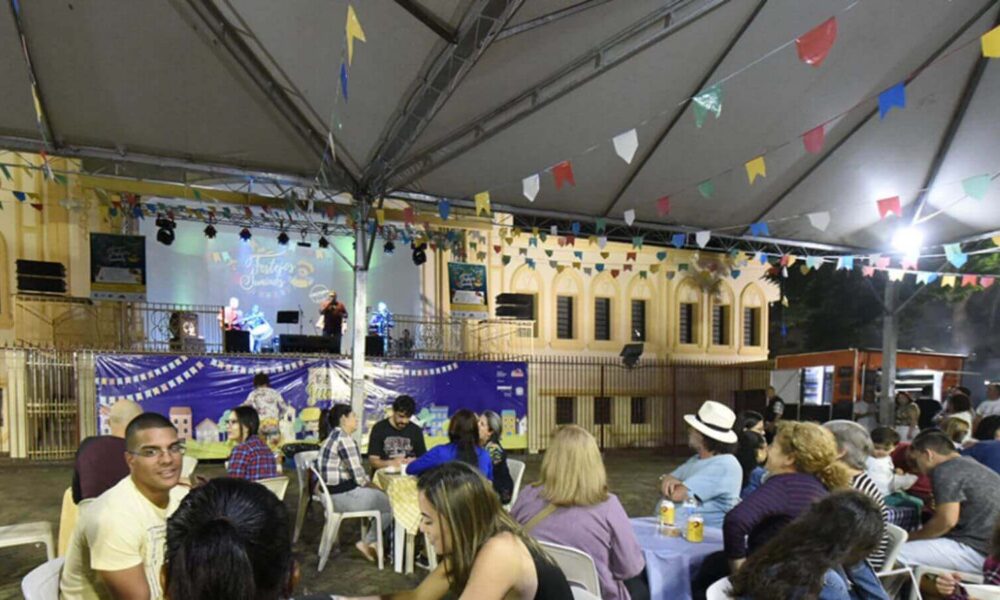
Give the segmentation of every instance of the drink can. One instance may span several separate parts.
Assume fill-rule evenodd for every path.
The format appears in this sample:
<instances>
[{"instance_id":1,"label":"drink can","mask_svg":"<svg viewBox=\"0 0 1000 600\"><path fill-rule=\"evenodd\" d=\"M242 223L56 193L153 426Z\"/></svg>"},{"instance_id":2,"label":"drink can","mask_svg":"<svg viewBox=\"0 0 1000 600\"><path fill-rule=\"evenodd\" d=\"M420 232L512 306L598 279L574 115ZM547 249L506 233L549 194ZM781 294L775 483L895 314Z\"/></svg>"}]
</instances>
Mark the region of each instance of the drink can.
<instances>
[{"instance_id":1,"label":"drink can","mask_svg":"<svg viewBox=\"0 0 1000 600\"><path fill-rule=\"evenodd\" d=\"M669 526L673 526L675 522L675 506L673 502L667 499L663 499L659 505L659 523L661 527Z\"/></svg>"},{"instance_id":2,"label":"drink can","mask_svg":"<svg viewBox=\"0 0 1000 600\"><path fill-rule=\"evenodd\" d=\"M687 541L697 543L703 542L704 538L704 520L702 516L698 515L693 515L689 517L687 525Z\"/></svg>"}]
</instances>

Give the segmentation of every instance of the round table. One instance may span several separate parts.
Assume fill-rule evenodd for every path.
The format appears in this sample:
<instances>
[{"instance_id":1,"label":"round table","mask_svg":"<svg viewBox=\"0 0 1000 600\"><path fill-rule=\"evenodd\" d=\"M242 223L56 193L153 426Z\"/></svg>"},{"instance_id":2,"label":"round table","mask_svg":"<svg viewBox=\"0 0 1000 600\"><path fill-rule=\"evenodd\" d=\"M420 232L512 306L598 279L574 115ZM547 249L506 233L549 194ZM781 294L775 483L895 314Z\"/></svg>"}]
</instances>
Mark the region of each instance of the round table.
<instances>
[{"instance_id":1,"label":"round table","mask_svg":"<svg viewBox=\"0 0 1000 600\"><path fill-rule=\"evenodd\" d=\"M691 580L700 567L706 555L723 550L722 529L704 527L704 541L700 543L691 543L681 537L671 537L660 532L656 517L631 518L632 527L644 555L652 600L691 600Z\"/></svg>"}]
</instances>

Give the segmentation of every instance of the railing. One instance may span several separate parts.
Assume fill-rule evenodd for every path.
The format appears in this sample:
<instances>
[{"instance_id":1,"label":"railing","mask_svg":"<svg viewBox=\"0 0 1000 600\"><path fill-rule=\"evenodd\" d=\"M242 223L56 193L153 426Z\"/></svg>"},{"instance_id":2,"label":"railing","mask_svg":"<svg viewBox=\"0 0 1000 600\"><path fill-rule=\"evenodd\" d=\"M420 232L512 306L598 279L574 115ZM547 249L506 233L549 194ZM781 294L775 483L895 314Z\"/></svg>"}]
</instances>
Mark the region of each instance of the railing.
<instances>
[{"instance_id":1,"label":"railing","mask_svg":"<svg viewBox=\"0 0 1000 600\"><path fill-rule=\"evenodd\" d=\"M684 447L687 437L682 415L695 412L707 398L723 402L737 410L760 407L771 369L767 364L731 365L678 363L665 360L641 361L633 368L623 367L617 358L593 357L539 357L504 354L464 355L445 353L433 356L429 352L422 358L455 360L522 361L528 363L528 446L531 453L546 449L555 426L570 422L591 430L603 448ZM13 457L43 460L72 458L82 437L96 434L96 408L95 351L73 351L14 348L0 350L0 386L5 414L0 434L0 451ZM745 402L749 390L756 390L757 405Z\"/></svg>"},{"instance_id":2,"label":"railing","mask_svg":"<svg viewBox=\"0 0 1000 600\"><path fill-rule=\"evenodd\" d=\"M413 358L430 354L437 355L530 354L533 348L533 322L499 319L474 320L470 319L424 317L410 315L396 315L388 355L392 357Z\"/></svg>"}]
</instances>

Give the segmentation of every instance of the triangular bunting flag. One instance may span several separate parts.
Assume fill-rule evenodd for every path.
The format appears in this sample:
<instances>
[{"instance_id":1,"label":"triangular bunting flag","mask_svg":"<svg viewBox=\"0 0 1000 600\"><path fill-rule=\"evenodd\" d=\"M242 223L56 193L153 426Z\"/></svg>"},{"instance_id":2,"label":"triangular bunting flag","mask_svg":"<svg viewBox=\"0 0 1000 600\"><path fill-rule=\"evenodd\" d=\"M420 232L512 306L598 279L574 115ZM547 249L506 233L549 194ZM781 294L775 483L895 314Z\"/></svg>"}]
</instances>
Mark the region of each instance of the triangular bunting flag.
<instances>
[{"instance_id":1,"label":"triangular bunting flag","mask_svg":"<svg viewBox=\"0 0 1000 600\"><path fill-rule=\"evenodd\" d=\"M613 278L617 278L619 276L620 272L620 270L618 269L611 269L610 272Z\"/></svg>"},{"instance_id":2,"label":"triangular bunting flag","mask_svg":"<svg viewBox=\"0 0 1000 600\"><path fill-rule=\"evenodd\" d=\"M601 234L605 233L606 229L606 218L597 218L595 221L595 229L596 233Z\"/></svg>"},{"instance_id":3,"label":"triangular bunting flag","mask_svg":"<svg viewBox=\"0 0 1000 600\"><path fill-rule=\"evenodd\" d=\"M348 101L348 73L346 64L342 63L340 69L340 83L341 87L342 95L345 101Z\"/></svg>"},{"instance_id":4,"label":"triangular bunting flag","mask_svg":"<svg viewBox=\"0 0 1000 600\"><path fill-rule=\"evenodd\" d=\"M597 263L595 266L595 270L599 273L604 271L605 265L602 263Z\"/></svg>"},{"instance_id":5,"label":"triangular bunting flag","mask_svg":"<svg viewBox=\"0 0 1000 600\"><path fill-rule=\"evenodd\" d=\"M769 228L766 222L758 222L750 225L750 234L754 236L761 237L766 237L770 236Z\"/></svg>"},{"instance_id":6,"label":"triangular bunting flag","mask_svg":"<svg viewBox=\"0 0 1000 600\"><path fill-rule=\"evenodd\" d=\"M902 215L900 200L899 196L894 196L877 200L877 205L880 218L883 219L889 214L894 214L900 218Z\"/></svg>"},{"instance_id":7,"label":"triangular bunting flag","mask_svg":"<svg viewBox=\"0 0 1000 600\"><path fill-rule=\"evenodd\" d=\"M660 266L659 264L650 265L649 270L652 273L658 273Z\"/></svg>"},{"instance_id":8,"label":"triangular bunting flag","mask_svg":"<svg viewBox=\"0 0 1000 600\"><path fill-rule=\"evenodd\" d=\"M889 281L897 282L902 281L904 274L903 270L895 269L888 269L888 277Z\"/></svg>"},{"instance_id":9,"label":"triangular bunting flag","mask_svg":"<svg viewBox=\"0 0 1000 600\"><path fill-rule=\"evenodd\" d=\"M906 104L905 89L905 83L901 82L879 94L878 99L879 114L880 120L885 118L886 115L894 108L904 109Z\"/></svg>"},{"instance_id":10,"label":"triangular bunting flag","mask_svg":"<svg viewBox=\"0 0 1000 600\"><path fill-rule=\"evenodd\" d=\"M439 215L441 219L447 221L449 217L450 213L450 202L446 200L440 200L438 203L438 209Z\"/></svg>"},{"instance_id":11,"label":"triangular bunting flag","mask_svg":"<svg viewBox=\"0 0 1000 600\"><path fill-rule=\"evenodd\" d=\"M531 203L535 200L540 188L540 177L537 173L523 179L522 180L522 193Z\"/></svg>"},{"instance_id":12,"label":"triangular bunting flag","mask_svg":"<svg viewBox=\"0 0 1000 600\"><path fill-rule=\"evenodd\" d=\"M477 216L481 216L484 214L488 216L491 215L491 208L490 195L488 191L484 191L476 194L474 197Z\"/></svg>"},{"instance_id":13,"label":"triangular bunting flag","mask_svg":"<svg viewBox=\"0 0 1000 600\"><path fill-rule=\"evenodd\" d=\"M834 43L837 33L837 22L835 17L831 17L805 34L796 39L796 45L799 59L803 62L814 67L819 67L827 56Z\"/></svg>"},{"instance_id":14,"label":"triangular bunting flag","mask_svg":"<svg viewBox=\"0 0 1000 600\"><path fill-rule=\"evenodd\" d=\"M637 132L634 128L613 138L613 144L617 155L627 163L630 164L635 154L638 144Z\"/></svg>"},{"instance_id":15,"label":"triangular bunting flag","mask_svg":"<svg viewBox=\"0 0 1000 600\"><path fill-rule=\"evenodd\" d=\"M661 252L657 252L655 256L656 256L657 260L662 262L662 261L666 260L667 256L667 252L665 251L659 251Z\"/></svg>"},{"instance_id":16,"label":"triangular bunting flag","mask_svg":"<svg viewBox=\"0 0 1000 600\"><path fill-rule=\"evenodd\" d=\"M502 251L502 245L494 245L493 248L495 252L495 253L500 254Z\"/></svg>"},{"instance_id":17,"label":"triangular bunting flag","mask_svg":"<svg viewBox=\"0 0 1000 600\"><path fill-rule=\"evenodd\" d=\"M823 262L823 258L819 257L810 256L805 258L805 262L807 267L811 269L817 269L822 266Z\"/></svg>"},{"instance_id":18,"label":"triangular bunting flag","mask_svg":"<svg viewBox=\"0 0 1000 600\"><path fill-rule=\"evenodd\" d=\"M556 189L559 190L567 183L571 185L575 186L575 181L571 161L567 160L556 165L552 168Z\"/></svg>"},{"instance_id":19,"label":"triangular bunting flag","mask_svg":"<svg viewBox=\"0 0 1000 600\"><path fill-rule=\"evenodd\" d=\"M956 244L946 244L944 247L946 258L955 268L960 268L968 261L968 255L962 252L960 244L954 243Z\"/></svg>"},{"instance_id":20,"label":"triangular bunting flag","mask_svg":"<svg viewBox=\"0 0 1000 600\"><path fill-rule=\"evenodd\" d=\"M545 249L544 252L545 253L547 257L552 257L553 253L553 250L549 249Z\"/></svg>"},{"instance_id":21,"label":"triangular bunting flag","mask_svg":"<svg viewBox=\"0 0 1000 600\"><path fill-rule=\"evenodd\" d=\"M538 238L533 236L529 238L529 246L532 247L537 247L538 243Z\"/></svg>"},{"instance_id":22,"label":"triangular bunting flag","mask_svg":"<svg viewBox=\"0 0 1000 600\"><path fill-rule=\"evenodd\" d=\"M633 265L629 264L627 264L622 267L622 268L624 272L631 272L633 269Z\"/></svg>"},{"instance_id":23,"label":"triangular bunting flag","mask_svg":"<svg viewBox=\"0 0 1000 600\"><path fill-rule=\"evenodd\" d=\"M967 274L962 276L961 287L973 286L977 284L977 275Z\"/></svg>"},{"instance_id":24,"label":"triangular bunting flag","mask_svg":"<svg viewBox=\"0 0 1000 600\"><path fill-rule=\"evenodd\" d=\"M816 213L811 213L807 215L811 225L815 228L821 231L826 231L827 228L830 222L830 214L827 212L818 212Z\"/></svg>"},{"instance_id":25,"label":"triangular bunting flag","mask_svg":"<svg viewBox=\"0 0 1000 600\"><path fill-rule=\"evenodd\" d=\"M626 261L635 261L637 258L637 253L635 252L627 252L626 255Z\"/></svg>"},{"instance_id":26,"label":"triangular bunting flag","mask_svg":"<svg viewBox=\"0 0 1000 600\"><path fill-rule=\"evenodd\" d=\"M985 34L981 36L981 49L983 57L988 58L1000 58L1000 26L999 26L992 29Z\"/></svg>"},{"instance_id":27,"label":"triangular bunting flag","mask_svg":"<svg viewBox=\"0 0 1000 600\"><path fill-rule=\"evenodd\" d=\"M675 247L679 249L683 248L686 243L686 234L682 233L674 233L671 238L671 244Z\"/></svg>"},{"instance_id":28,"label":"triangular bunting flag","mask_svg":"<svg viewBox=\"0 0 1000 600\"><path fill-rule=\"evenodd\" d=\"M609 258L610 254L609 252L602 251L601 253L600 251L600 256L605 260Z\"/></svg>"},{"instance_id":29,"label":"triangular bunting flag","mask_svg":"<svg viewBox=\"0 0 1000 600\"><path fill-rule=\"evenodd\" d=\"M837 270L853 270L855 260L853 256L842 256L838 258Z\"/></svg>"},{"instance_id":30,"label":"triangular bunting flag","mask_svg":"<svg viewBox=\"0 0 1000 600\"><path fill-rule=\"evenodd\" d=\"M632 241L632 246L638 249L642 249L644 242L644 236L633 236Z\"/></svg>"},{"instance_id":31,"label":"triangular bunting flag","mask_svg":"<svg viewBox=\"0 0 1000 600\"><path fill-rule=\"evenodd\" d=\"M583 252L581 251L574 251L573 253L574 257L580 260L584 259L583 258Z\"/></svg>"},{"instance_id":32,"label":"triangular bunting flag","mask_svg":"<svg viewBox=\"0 0 1000 600\"><path fill-rule=\"evenodd\" d=\"M581 228L581 224L578 222L572 222L571 225L571 230L574 236L578 236L580 234Z\"/></svg>"},{"instance_id":33,"label":"triangular bunting flag","mask_svg":"<svg viewBox=\"0 0 1000 600\"><path fill-rule=\"evenodd\" d=\"M990 176L987 174L975 176L962 180L963 190L965 194L976 199L981 200L986 196L990 182Z\"/></svg>"},{"instance_id":34,"label":"triangular bunting flag","mask_svg":"<svg viewBox=\"0 0 1000 600\"><path fill-rule=\"evenodd\" d=\"M766 166L764 156L762 155L748 161L745 165L746 171L749 182L752 185L758 177L766 177Z\"/></svg>"},{"instance_id":35,"label":"triangular bunting flag","mask_svg":"<svg viewBox=\"0 0 1000 600\"><path fill-rule=\"evenodd\" d=\"M599 236L598 239L597 243L599 247L599 248L604 249L606 246L608 242L608 238L605 236Z\"/></svg>"},{"instance_id":36,"label":"triangular bunting flag","mask_svg":"<svg viewBox=\"0 0 1000 600\"><path fill-rule=\"evenodd\" d=\"M995 279L994 277L982 276L984 277L980 277L979 284L984 288L989 288L994 283Z\"/></svg>"},{"instance_id":37,"label":"triangular bunting flag","mask_svg":"<svg viewBox=\"0 0 1000 600\"><path fill-rule=\"evenodd\" d=\"M805 151L812 154L819 154L822 150L825 138L825 134L824 125L821 124L802 135L802 138Z\"/></svg>"},{"instance_id":38,"label":"triangular bunting flag","mask_svg":"<svg viewBox=\"0 0 1000 600\"><path fill-rule=\"evenodd\" d=\"M502 258L502 264L506 266L510 264L511 260L511 256L507 255L503 255Z\"/></svg>"},{"instance_id":39,"label":"triangular bunting flag","mask_svg":"<svg viewBox=\"0 0 1000 600\"><path fill-rule=\"evenodd\" d=\"M354 41L356 39L366 43L365 35L353 7L349 3L348 7L346 25L346 38L348 50L348 65L352 64Z\"/></svg>"},{"instance_id":40,"label":"triangular bunting flag","mask_svg":"<svg viewBox=\"0 0 1000 600\"><path fill-rule=\"evenodd\" d=\"M715 190L714 182L711 180L707 180L702 182L698 185L698 189L699 193L702 197L707 199L711 198L714 194Z\"/></svg>"},{"instance_id":41,"label":"triangular bunting flag","mask_svg":"<svg viewBox=\"0 0 1000 600\"><path fill-rule=\"evenodd\" d=\"M628 209L623 214L624 220L629 227L634 223L635 219L635 209Z\"/></svg>"},{"instance_id":42,"label":"triangular bunting flag","mask_svg":"<svg viewBox=\"0 0 1000 600\"><path fill-rule=\"evenodd\" d=\"M956 282L956 276L952 275L941 276L941 287L954 287Z\"/></svg>"},{"instance_id":43,"label":"triangular bunting flag","mask_svg":"<svg viewBox=\"0 0 1000 600\"><path fill-rule=\"evenodd\" d=\"M721 84L716 84L708 89L701 92L692 99L692 103L697 127L701 128L708 113L712 112L717 119L721 114L723 97Z\"/></svg>"},{"instance_id":44,"label":"triangular bunting flag","mask_svg":"<svg viewBox=\"0 0 1000 600\"><path fill-rule=\"evenodd\" d=\"M698 231L695 236L696 242L700 248L704 248L710 240L711 236L711 231Z\"/></svg>"}]
</instances>

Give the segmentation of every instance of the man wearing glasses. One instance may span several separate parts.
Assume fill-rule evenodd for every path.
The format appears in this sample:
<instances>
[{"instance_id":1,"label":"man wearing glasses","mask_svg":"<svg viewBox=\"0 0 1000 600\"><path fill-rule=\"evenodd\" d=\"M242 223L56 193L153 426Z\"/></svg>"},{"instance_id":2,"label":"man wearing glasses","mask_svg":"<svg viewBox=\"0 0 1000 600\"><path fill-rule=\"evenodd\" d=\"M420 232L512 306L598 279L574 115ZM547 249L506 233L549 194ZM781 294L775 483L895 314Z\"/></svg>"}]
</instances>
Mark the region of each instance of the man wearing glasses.
<instances>
[{"instance_id":1,"label":"man wearing glasses","mask_svg":"<svg viewBox=\"0 0 1000 600\"><path fill-rule=\"evenodd\" d=\"M61 579L61 597L67 600L122 599L158 600L163 597L159 576L163 561L167 517L176 509L189 488L178 485L184 451L183 441L178 438L177 431L167 418L155 413L144 413L132 420L126 429L126 459L130 475L90 503L81 506L79 518L68 548Z\"/></svg>"}]
</instances>

